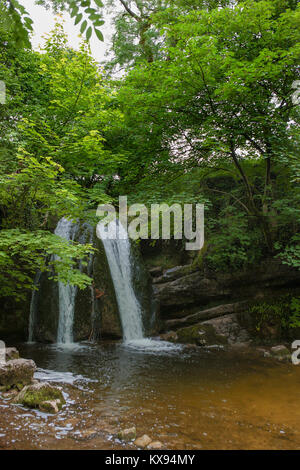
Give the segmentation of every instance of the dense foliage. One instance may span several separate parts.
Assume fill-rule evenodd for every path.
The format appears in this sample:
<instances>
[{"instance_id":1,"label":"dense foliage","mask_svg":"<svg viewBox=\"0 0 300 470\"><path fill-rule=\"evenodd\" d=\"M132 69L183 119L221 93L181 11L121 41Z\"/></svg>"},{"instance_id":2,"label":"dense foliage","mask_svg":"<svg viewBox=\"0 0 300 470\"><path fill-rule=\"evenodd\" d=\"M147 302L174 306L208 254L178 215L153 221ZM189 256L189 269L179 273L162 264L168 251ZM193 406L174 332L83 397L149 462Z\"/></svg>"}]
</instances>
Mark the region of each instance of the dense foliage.
<instances>
[{"instance_id":1,"label":"dense foliage","mask_svg":"<svg viewBox=\"0 0 300 470\"><path fill-rule=\"evenodd\" d=\"M92 59L87 42L83 41L79 52L69 49L61 24L57 24L43 51L35 52L29 46L31 19L17 1L2 1L0 5L0 79L6 83L7 102L0 106L0 212L1 222L0 245L0 296L18 296L31 287L35 270L51 270L54 262L58 278L84 287L90 281L76 270L76 259L88 256L91 246L67 245L53 234L53 227L58 218L66 214L75 219L83 218L101 202L116 201L119 195L128 195L131 201L147 204L200 202L205 204L206 228L205 254L195 254L213 270L235 270L257 263L264 257L278 257L291 266L300 267L300 216L299 101L295 84L299 78L299 28L300 12L297 0L260 1L174 0L108 0L103 2L86 0L37 0L39 4L57 11L68 10L86 40L94 32L102 40L101 28L106 8L113 12L115 30L108 61L101 67Z\"/></svg>"}]
</instances>

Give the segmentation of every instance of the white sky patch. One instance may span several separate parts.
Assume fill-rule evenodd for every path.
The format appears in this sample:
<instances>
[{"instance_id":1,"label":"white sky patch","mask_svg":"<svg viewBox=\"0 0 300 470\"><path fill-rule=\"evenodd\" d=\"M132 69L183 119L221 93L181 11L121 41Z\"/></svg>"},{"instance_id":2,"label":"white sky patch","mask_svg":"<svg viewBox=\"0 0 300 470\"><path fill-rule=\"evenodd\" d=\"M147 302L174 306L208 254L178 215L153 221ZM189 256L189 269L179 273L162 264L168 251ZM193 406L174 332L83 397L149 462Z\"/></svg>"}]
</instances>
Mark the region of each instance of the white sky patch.
<instances>
[{"instance_id":1,"label":"white sky patch","mask_svg":"<svg viewBox=\"0 0 300 470\"><path fill-rule=\"evenodd\" d=\"M53 30L57 17L51 10L48 10L44 7L36 5L34 0L18 0L25 7L33 21L33 28L34 32L31 39L33 48L36 50L43 46L45 41L44 36ZM101 62L105 59L105 53L109 48L111 37L113 30L112 24L108 15L105 15L105 24L100 29L104 36L104 42L99 41L94 33L89 41L92 55L96 61ZM78 49L81 40L80 37L80 24L76 26L74 24L74 18L70 17L69 13L65 12L61 15L64 22L64 29L68 37L69 45L74 49Z\"/></svg>"}]
</instances>

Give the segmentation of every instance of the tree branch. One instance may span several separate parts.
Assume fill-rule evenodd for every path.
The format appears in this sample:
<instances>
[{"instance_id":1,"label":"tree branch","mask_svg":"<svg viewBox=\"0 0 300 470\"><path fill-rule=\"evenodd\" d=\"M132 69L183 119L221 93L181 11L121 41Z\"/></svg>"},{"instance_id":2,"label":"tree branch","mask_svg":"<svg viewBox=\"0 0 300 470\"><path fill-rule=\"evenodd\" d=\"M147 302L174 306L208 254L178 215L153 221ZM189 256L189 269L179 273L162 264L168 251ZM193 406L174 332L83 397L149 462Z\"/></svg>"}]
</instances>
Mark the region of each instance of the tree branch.
<instances>
[{"instance_id":1,"label":"tree branch","mask_svg":"<svg viewBox=\"0 0 300 470\"><path fill-rule=\"evenodd\" d=\"M141 19L136 13L135 14L124 0L119 0L120 2L124 7L128 14L132 17L137 21L140 21Z\"/></svg>"}]
</instances>

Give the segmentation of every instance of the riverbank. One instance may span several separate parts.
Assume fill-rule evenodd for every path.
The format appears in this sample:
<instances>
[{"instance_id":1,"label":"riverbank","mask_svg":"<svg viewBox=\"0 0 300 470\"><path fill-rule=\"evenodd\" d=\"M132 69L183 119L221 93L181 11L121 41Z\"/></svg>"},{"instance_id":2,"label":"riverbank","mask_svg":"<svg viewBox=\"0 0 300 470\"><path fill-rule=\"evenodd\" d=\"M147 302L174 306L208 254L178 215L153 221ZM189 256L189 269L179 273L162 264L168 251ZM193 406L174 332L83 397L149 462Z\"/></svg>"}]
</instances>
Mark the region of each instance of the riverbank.
<instances>
[{"instance_id":1,"label":"riverbank","mask_svg":"<svg viewBox=\"0 0 300 470\"><path fill-rule=\"evenodd\" d=\"M125 347L119 343L105 343L97 345L78 344L71 348L58 348L54 346L20 344L18 348L22 356L34 359L38 367L35 377L63 387L66 404L57 415L49 415L20 407L0 398L0 449L136 449L133 443L122 443L117 436L119 430L136 426L138 437L146 434L163 444L163 449L300 449L300 428L299 393L300 369L296 366L269 358L252 356L240 351L205 351L201 348L158 351Z\"/></svg>"}]
</instances>

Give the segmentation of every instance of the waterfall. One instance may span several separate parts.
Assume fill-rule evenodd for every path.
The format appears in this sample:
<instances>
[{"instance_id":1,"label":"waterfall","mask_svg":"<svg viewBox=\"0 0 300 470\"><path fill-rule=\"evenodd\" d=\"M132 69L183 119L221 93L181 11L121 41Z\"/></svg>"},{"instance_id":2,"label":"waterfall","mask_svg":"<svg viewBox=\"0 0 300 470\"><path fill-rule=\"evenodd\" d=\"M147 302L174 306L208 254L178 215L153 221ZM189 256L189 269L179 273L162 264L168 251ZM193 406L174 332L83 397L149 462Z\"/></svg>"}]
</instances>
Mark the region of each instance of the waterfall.
<instances>
[{"instance_id":1,"label":"waterfall","mask_svg":"<svg viewBox=\"0 0 300 470\"><path fill-rule=\"evenodd\" d=\"M28 341L29 343L33 342L34 338L34 327L35 323L37 306L38 298L38 290L34 289L32 293L30 305L29 325L28 332ZM34 281L34 285L37 289L39 286L39 284L41 276L41 271L37 271Z\"/></svg>"},{"instance_id":2,"label":"waterfall","mask_svg":"<svg viewBox=\"0 0 300 470\"><path fill-rule=\"evenodd\" d=\"M57 343L69 344L73 342L73 326L75 303L75 299L77 290L76 286L60 282L58 283L59 297L59 319L57 335ZM68 219L62 218L58 223L54 233L59 236L68 240L74 240L74 239L78 226ZM59 257L55 255L55 259L59 260Z\"/></svg>"},{"instance_id":3,"label":"waterfall","mask_svg":"<svg viewBox=\"0 0 300 470\"><path fill-rule=\"evenodd\" d=\"M100 223L97 227L97 234L102 240L106 254L115 290L121 321L124 341L127 342L144 338L142 319L142 313L140 304L134 292L132 284L132 261L130 240L125 229L119 221L114 220L106 226ZM108 235L116 233L117 236L114 238Z\"/></svg>"}]
</instances>

